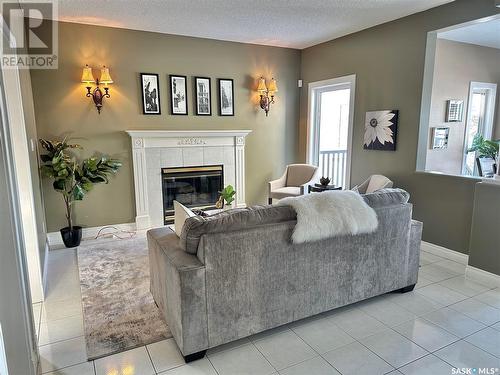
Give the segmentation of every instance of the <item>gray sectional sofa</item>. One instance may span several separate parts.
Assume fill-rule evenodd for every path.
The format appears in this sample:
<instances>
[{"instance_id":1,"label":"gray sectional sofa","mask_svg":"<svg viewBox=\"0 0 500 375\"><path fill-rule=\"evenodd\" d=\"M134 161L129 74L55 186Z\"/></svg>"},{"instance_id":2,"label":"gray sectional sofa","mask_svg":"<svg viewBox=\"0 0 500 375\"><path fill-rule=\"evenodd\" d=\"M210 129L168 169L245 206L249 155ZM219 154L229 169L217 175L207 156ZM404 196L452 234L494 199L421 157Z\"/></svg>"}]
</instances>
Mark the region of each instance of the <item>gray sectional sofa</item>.
<instances>
[{"instance_id":1,"label":"gray sectional sofa","mask_svg":"<svg viewBox=\"0 0 500 375\"><path fill-rule=\"evenodd\" d=\"M405 191L397 189L385 189L376 193L363 195L364 199L377 213L379 225L375 233L352 236L343 236L298 245L291 243L291 235L296 222L296 213L289 206L260 206L231 210L208 218L196 217L186 219L180 239L169 228L152 229L147 233L151 268L151 291L157 304L161 310L182 353L187 362L202 357L207 349L288 323L388 292L412 290L417 281L422 224L412 220L412 206L408 201L409 196Z\"/></svg>"}]
</instances>

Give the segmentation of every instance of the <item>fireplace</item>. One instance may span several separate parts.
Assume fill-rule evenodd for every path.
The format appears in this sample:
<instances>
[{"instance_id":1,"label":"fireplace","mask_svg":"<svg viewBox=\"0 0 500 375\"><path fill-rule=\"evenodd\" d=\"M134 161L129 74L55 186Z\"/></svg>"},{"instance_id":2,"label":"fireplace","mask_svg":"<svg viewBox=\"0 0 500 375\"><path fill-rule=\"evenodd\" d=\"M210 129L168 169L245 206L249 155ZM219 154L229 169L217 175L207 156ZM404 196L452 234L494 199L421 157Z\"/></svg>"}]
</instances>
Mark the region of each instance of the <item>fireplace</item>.
<instances>
[{"instance_id":1,"label":"fireplace","mask_svg":"<svg viewBox=\"0 0 500 375\"><path fill-rule=\"evenodd\" d=\"M224 178L222 165L211 165L209 166L196 166L184 167L162 168L162 187L164 219L164 225L172 224L174 219L174 210L173 201L175 200L190 208L203 209L213 209L219 197L219 193L223 188L223 184Z\"/></svg>"}]
</instances>

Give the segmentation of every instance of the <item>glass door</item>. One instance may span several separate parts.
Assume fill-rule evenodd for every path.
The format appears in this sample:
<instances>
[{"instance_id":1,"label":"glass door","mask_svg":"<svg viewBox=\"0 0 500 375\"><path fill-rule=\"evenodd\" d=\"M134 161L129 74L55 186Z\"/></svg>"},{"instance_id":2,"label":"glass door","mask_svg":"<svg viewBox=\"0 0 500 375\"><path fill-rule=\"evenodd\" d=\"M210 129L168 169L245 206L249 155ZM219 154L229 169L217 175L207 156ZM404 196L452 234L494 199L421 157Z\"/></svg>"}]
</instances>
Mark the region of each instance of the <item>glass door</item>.
<instances>
[{"instance_id":1,"label":"glass door","mask_svg":"<svg viewBox=\"0 0 500 375\"><path fill-rule=\"evenodd\" d=\"M311 110L310 127L310 162L318 166L322 176L331 178L331 184L345 188L349 188L350 154L350 141L352 136L353 90L353 81L341 78L336 80L318 82L315 87L310 88L310 106Z\"/></svg>"}]
</instances>

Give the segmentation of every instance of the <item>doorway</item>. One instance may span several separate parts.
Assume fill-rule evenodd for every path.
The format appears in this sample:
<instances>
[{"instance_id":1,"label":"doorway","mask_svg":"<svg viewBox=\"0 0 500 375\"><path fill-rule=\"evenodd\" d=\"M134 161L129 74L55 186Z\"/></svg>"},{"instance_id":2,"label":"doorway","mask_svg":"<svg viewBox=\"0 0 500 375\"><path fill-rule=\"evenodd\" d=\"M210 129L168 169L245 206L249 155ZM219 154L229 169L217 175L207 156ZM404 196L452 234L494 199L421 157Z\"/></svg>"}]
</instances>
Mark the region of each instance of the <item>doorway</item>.
<instances>
[{"instance_id":1,"label":"doorway","mask_svg":"<svg viewBox=\"0 0 500 375\"><path fill-rule=\"evenodd\" d=\"M354 109L355 75L351 75L322 81L309 83L309 112L308 135L308 163L318 166L322 176L330 178L332 184L347 190L350 186L351 152Z\"/></svg>"},{"instance_id":2,"label":"doorway","mask_svg":"<svg viewBox=\"0 0 500 375\"><path fill-rule=\"evenodd\" d=\"M475 137L479 134L485 139L491 140L493 132L493 125L495 109L497 85L492 83L471 82L469 92L467 116L464 141L464 154L462 164L462 175L479 176L478 167L476 161L477 153L473 151L468 151L471 147Z\"/></svg>"}]
</instances>

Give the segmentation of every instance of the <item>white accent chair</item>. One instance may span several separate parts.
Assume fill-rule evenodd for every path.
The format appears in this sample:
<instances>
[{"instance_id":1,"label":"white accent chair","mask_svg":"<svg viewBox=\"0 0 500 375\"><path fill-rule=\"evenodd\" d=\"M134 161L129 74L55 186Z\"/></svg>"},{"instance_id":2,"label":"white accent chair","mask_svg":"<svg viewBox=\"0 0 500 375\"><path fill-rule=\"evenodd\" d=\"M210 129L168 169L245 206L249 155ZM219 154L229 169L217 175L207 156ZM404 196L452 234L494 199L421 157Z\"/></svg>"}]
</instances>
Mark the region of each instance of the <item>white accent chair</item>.
<instances>
[{"instance_id":1,"label":"white accent chair","mask_svg":"<svg viewBox=\"0 0 500 375\"><path fill-rule=\"evenodd\" d=\"M279 178L268 183L269 190L268 197L269 204L272 204L272 199L281 199L287 197L304 195L308 193L308 186L318 181L319 177L318 172L319 170L317 166L306 164L291 164L286 167L284 174Z\"/></svg>"},{"instance_id":2,"label":"white accent chair","mask_svg":"<svg viewBox=\"0 0 500 375\"><path fill-rule=\"evenodd\" d=\"M366 194L376 192L374 191L380 190L385 188L389 188L393 187L393 181L382 175L372 175L365 181L361 184L354 187L352 190L359 192L361 194Z\"/></svg>"}]
</instances>

